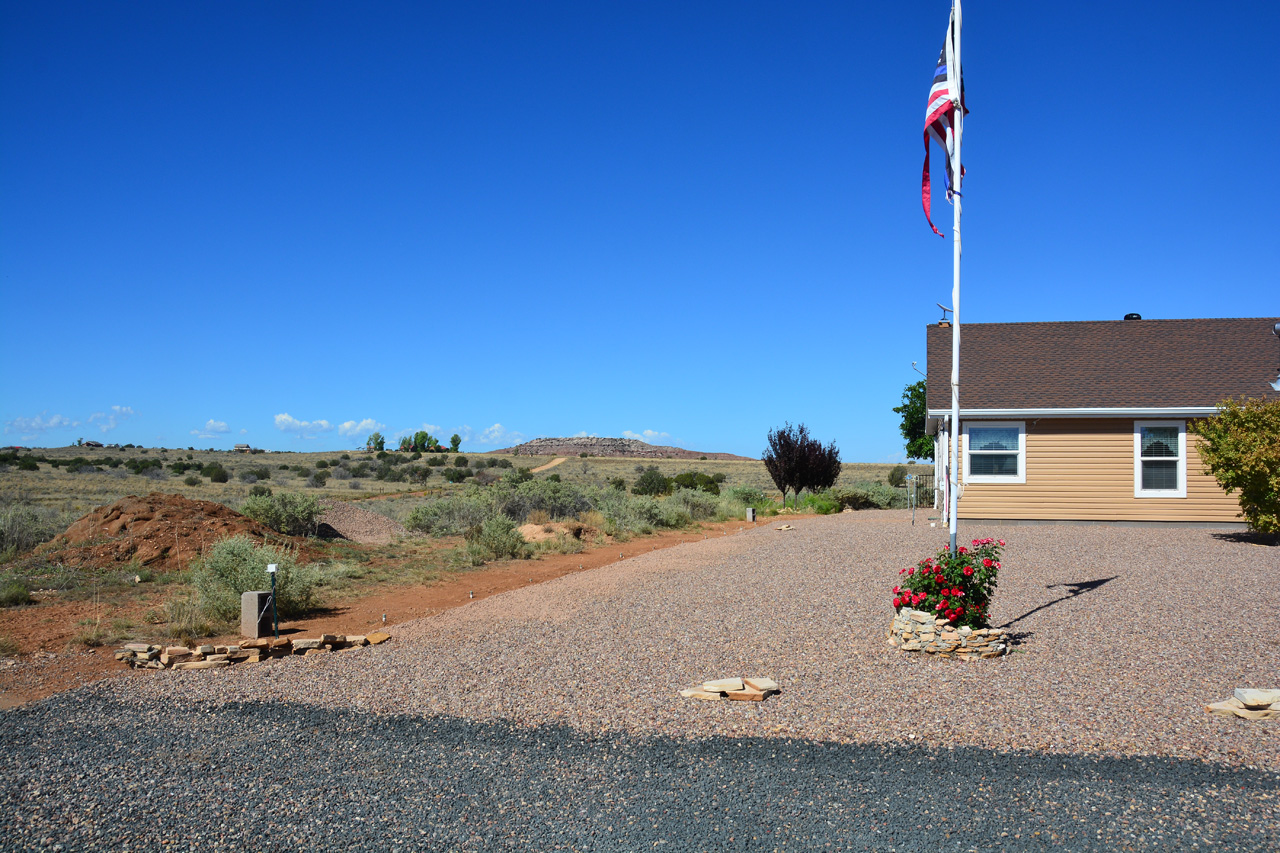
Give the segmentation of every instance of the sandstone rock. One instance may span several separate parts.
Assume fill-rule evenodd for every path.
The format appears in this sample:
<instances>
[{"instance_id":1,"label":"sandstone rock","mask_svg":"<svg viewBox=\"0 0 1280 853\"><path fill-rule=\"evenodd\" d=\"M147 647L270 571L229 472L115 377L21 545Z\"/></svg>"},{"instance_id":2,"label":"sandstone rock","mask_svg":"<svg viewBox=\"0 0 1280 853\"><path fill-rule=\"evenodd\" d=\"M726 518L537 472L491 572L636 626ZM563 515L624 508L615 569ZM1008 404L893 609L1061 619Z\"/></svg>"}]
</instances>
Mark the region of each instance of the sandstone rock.
<instances>
[{"instance_id":1,"label":"sandstone rock","mask_svg":"<svg viewBox=\"0 0 1280 853\"><path fill-rule=\"evenodd\" d=\"M367 642L372 645L378 645L390 639L391 635L382 631L369 634L366 637Z\"/></svg>"},{"instance_id":2,"label":"sandstone rock","mask_svg":"<svg viewBox=\"0 0 1280 853\"><path fill-rule=\"evenodd\" d=\"M206 656L206 662L228 661L229 655L222 653L215 654Z\"/></svg>"},{"instance_id":3,"label":"sandstone rock","mask_svg":"<svg viewBox=\"0 0 1280 853\"><path fill-rule=\"evenodd\" d=\"M1267 690L1244 688L1237 688L1232 695L1246 707L1252 709L1266 709L1274 703L1280 702L1280 689Z\"/></svg>"},{"instance_id":4,"label":"sandstone rock","mask_svg":"<svg viewBox=\"0 0 1280 853\"><path fill-rule=\"evenodd\" d=\"M345 638L348 644L355 647L361 647L369 644L369 642L365 636L357 635L349 635Z\"/></svg>"},{"instance_id":5,"label":"sandstone rock","mask_svg":"<svg viewBox=\"0 0 1280 853\"><path fill-rule=\"evenodd\" d=\"M780 691L780 688L776 681L767 677L748 677L743 679L745 686L752 689L766 693Z\"/></svg>"},{"instance_id":6,"label":"sandstone rock","mask_svg":"<svg viewBox=\"0 0 1280 853\"><path fill-rule=\"evenodd\" d=\"M723 679L707 681L701 685L701 689L710 692L742 691L745 686L741 678L727 678Z\"/></svg>"},{"instance_id":7,"label":"sandstone rock","mask_svg":"<svg viewBox=\"0 0 1280 853\"><path fill-rule=\"evenodd\" d=\"M216 648L212 645L205 644L198 647L197 651L202 654L207 656L213 654L217 653Z\"/></svg>"},{"instance_id":8,"label":"sandstone rock","mask_svg":"<svg viewBox=\"0 0 1280 853\"><path fill-rule=\"evenodd\" d=\"M316 637L312 639L300 639L293 641L292 647L295 653L297 653L320 648L322 641Z\"/></svg>"},{"instance_id":9,"label":"sandstone rock","mask_svg":"<svg viewBox=\"0 0 1280 853\"><path fill-rule=\"evenodd\" d=\"M721 700L723 696L718 692L707 691L695 688L685 689L680 691L680 695L685 698L693 698L702 700L717 701Z\"/></svg>"},{"instance_id":10,"label":"sandstone rock","mask_svg":"<svg viewBox=\"0 0 1280 853\"><path fill-rule=\"evenodd\" d=\"M302 652L303 656L310 656L327 654L328 650L321 647L314 648L309 648Z\"/></svg>"},{"instance_id":11,"label":"sandstone rock","mask_svg":"<svg viewBox=\"0 0 1280 853\"><path fill-rule=\"evenodd\" d=\"M146 653L152 649L151 645L144 643L128 643L123 646L124 649L130 651L138 653Z\"/></svg>"},{"instance_id":12,"label":"sandstone rock","mask_svg":"<svg viewBox=\"0 0 1280 853\"><path fill-rule=\"evenodd\" d=\"M744 690L726 691L726 697L731 700L738 701L754 701L759 702L765 699L766 694L762 691L751 689L742 689Z\"/></svg>"},{"instance_id":13,"label":"sandstone rock","mask_svg":"<svg viewBox=\"0 0 1280 853\"><path fill-rule=\"evenodd\" d=\"M204 660L200 661L189 661L176 664L173 668L176 670L191 670L221 668L230 665L229 661L224 660L218 661L213 661Z\"/></svg>"}]
</instances>

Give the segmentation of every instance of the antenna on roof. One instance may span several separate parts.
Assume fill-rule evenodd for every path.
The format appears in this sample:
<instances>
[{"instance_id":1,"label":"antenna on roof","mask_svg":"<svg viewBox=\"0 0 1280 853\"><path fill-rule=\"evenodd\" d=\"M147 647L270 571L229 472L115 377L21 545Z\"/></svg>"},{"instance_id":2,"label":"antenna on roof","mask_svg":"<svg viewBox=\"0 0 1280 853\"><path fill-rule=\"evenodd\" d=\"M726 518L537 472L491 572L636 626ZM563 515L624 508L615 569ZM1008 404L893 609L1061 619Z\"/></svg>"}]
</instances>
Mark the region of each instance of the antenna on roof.
<instances>
[{"instance_id":1,"label":"antenna on roof","mask_svg":"<svg viewBox=\"0 0 1280 853\"><path fill-rule=\"evenodd\" d=\"M954 313L954 309L943 305L940 303L935 303L943 312L943 316L940 322L948 322L947 312Z\"/></svg>"},{"instance_id":2,"label":"antenna on roof","mask_svg":"<svg viewBox=\"0 0 1280 853\"><path fill-rule=\"evenodd\" d=\"M921 371L916 367L917 363L916 361L913 361L911 365L912 369L919 374L927 379L927 374Z\"/></svg>"}]
</instances>

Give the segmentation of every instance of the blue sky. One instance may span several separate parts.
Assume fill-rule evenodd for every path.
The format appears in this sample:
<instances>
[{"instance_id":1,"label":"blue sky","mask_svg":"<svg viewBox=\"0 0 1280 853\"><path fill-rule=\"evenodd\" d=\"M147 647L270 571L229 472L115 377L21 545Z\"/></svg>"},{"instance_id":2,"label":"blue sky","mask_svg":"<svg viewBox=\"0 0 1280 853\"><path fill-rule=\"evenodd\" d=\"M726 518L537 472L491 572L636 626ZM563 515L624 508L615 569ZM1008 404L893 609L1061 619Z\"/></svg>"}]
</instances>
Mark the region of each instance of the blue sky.
<instances>
[{"instance_id":1,"label":"blue sky","mask_svg":"<svg viewBox=\"0 0 1280 853\"><path fill-rule=\"evenodd\" d=\"M768 429L790 420L839 445L846 461L895 461L903 450L892 408L925 359L924 328L950 300L952 246L929 232L918 201L923 111L950 4L946 3L457 3L195 2L2 3L0 25L0 273L6 314L0 345L0 443L54 447L82 438L152 445L310 450L356 447L374 427L391 436L424 426L477 452L539 435L630 435L702 450L759 455ZM965 247L962 319L971 322L1090 319L1273 316L1280 312L1280 245L1268 181L1277 154L1268 122L1277 3L1142 3L1011 4L973 1L965 6ZM949 237L952 213L936 192L934 217Z\"/></svg>"}]
</instances>

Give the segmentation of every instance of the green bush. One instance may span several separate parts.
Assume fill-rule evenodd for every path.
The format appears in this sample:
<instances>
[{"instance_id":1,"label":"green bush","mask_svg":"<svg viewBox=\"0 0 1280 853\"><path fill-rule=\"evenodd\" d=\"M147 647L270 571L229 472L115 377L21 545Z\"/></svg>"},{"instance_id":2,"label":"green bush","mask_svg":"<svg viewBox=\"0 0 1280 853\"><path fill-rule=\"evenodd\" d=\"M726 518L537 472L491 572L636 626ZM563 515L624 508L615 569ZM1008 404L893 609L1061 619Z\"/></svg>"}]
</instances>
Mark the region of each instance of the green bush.
<instances>
[{"instance_id":1,"label":"green bush","mask_svg":"<svg viewBox=\"0 0 1280 853\"><path fill-rule=\"evenodd\" d=\"M559 473L554 473L547 475L546 480L549 482L553 482L557 483L561 482L561 477Z\"/></svg>"},{"instance_id":2,"label":"green bush","mask_svg":"<svg viewBox=\"0 0 1280 853\"><path fill-rule=\"evenodd\" d=\"M436 455L434 454L427 457L426 464L433 467L440 467L445 466L447 459L442 455Z\"/></svg>"},{"instance_id":3,"label":"green bush","mask_svg":"<svg viewBox=\"0 0 1280 853\"><path fill-rule=\"evenodd\" d=\"M229 474L221 464L217 462L213 462L203 466L200 472L202 476L208 478L211 482L226 483L229 479ZM136 460L130 460L131 463Z\"/></svg>"},{"instance_id":4,"label":"green bush","mask_svg":"<svg viewBox=\"0 0 1280 853\"><path fill-rule=\"evenodd\" d=\"M904 492L882 483L860 482L850 487L834 490L829 493L839 503L841 508L862 509L884 509L905 507L907 500Z\"/></svg>"},{"instance_id":5,"label":"green bush","mask_svg":"<svg viewBox=\"0 0 1280 853\"><path fill-rule=\"evenodd\" d=\"M480 565L490 560L513 559L526 559L532 554L532 549L516 528L516 523L504 515L486 519L478 528L473 528L467 532L467 546L466 551L472 565Z\"/></svg>"},{"instance_id":6,"label":"green bush","mask_svg":"<svg viewBox=\"0 0 1280 853\"><path fill-rule=\"evenodd\" d=\"M715 495L720 493L719 485L714 478L704 473L689 471L675 476L672 481L676 487L689 490L700 490Z\"/></svg>"},{"instance_id":7,"label":"green bush","mask_svg":"<svg viewBox=\"0 0 1280 853\"><path fill-rule=\"evenodd\" d=\"M760 489L744 485L736 485L726 489L725 496L746 506L753 507L758 509L770 506L772 503Z\"/></svg>"},{"instance_id":8,"label":"green bush","mask_svg":"<svg viewBox=\"0 0 1280 853\"><path fill-rule=\"evenodd\" d=\"M316 469L325 469L329 467L329 461L321 459L323 460L318 460L315 464Z\"/></svg>"},{"instance_id":9,"label":"green bush","mask_svg":"<svg viewBox=\"0 0 1280 853\"><path fill-rule=\"evenodd\" d=\"M312 496L286 492L279 495L254 495L247 498L240 511L244 515L255 520L280 533L287 535L309 535L314 532L317 520L323 512L316 498Z\"/></svg>"},{"instance_id":10,"label":"green bush","mask_svg":"<svg viewBox=\"0 0 1280 853\"><path fill-rule=\"evenodd\" d=\"M53 538L65 528L64 520L51 510L22 503L14 503L0 508L0 555L6 559L20 553L27 552L39 544Z\"/></svg>"},{"instance_id":11,"label":"green bush","mask_svg":"<svg viewBox=\"0 0 1280 853\"><path fill-rule=\"evenodd\" d=\"M307 486L313 488L321 488L326 484L330 476L329 470L320 470L313 473L307 480Z\"/></svg>"},{"instance_id":12,"label":"green bush","mask_svg":"<svg viewBox=\"0 0 1280 853\"><path fill-rule=\"evenodd\" d=\"M33 600L30 595L30 589L19 580L13 579L6 582L0 589L0 607L9 607L30 604Z\"/></svg>"},{"instance_id":13,"label":"green bush","mask_svg":"<svg viewBox=\"0 0 1280 853\"><path fill-rule=\"evenodd\" d=\"M39 471L39 466L35 459L30 456L23 456L17 461L17 466L20 471Z\"/></svg>"},{"instance_id":14,"label":"green bush","mask_svg":"<svg viewBox=\"0 0 1280 853\"><path fill-rule=\"evenodd\" d=\"M831 492L827 492L806 494L799 502L799 507L820 514L830 514L838 512L842 509L841 503Z\"/></svg>"},{"instance_id":15,"label":"green bush","mask_svg":"<svg viewBox=\"0 0 1280 853\"><path fill-rule=\"evenodd\" d=\"M473 528L481 526L485 520L496 514L492 499L478 490L470 489L462 493L431 501L416 507L411 511L405 524L408 529L438 536L462 534Z\"/></svg>"},{"instance_id":16,"label":"green bush","mask_svg":"<svg viewBox=\"0 0 1280 853\"><path fill-rule=\"evenodd\" d=\"M259 485L253 485L249 493L251 497L271 497L273 493L271 488L267 486L258 484Z\"/></svg>"},{"instance_id":17,"label":"green bush","mask_svg":"<svg viewBox=\"0 0 1280 853\"><path fill-rule=\"evenodd\" d=\"M719 502L714 494L709 493L694 489L679 488L666 501L683 507L693 521L709 519L715 516L719 507Z\"/></svg>"},{"instance_id":18,"label":"green bush","mask_svg":"<svg viewBox=\"0 0 1280 853\"><path fill-rule=\"evenodd\" d=\"M616 477L608 480L609 486L618 491L626 491L626 482L624 478L620 477Z\"/></svg>"},{"instance_id":19,"label":"green bush","mask_svg":"<svg viewBox=\"0 0 1280 853\"><path fill-rule=\"evenodd\" d=\"M124 466L131 472L135 474L143 474L147 471L152 469L159 470L163 468L163 462L159 459L142 460L138 459L129 459L124 462Z\"/></svg>"},{"instance_id":20,"label":"green bush","mask_svg":"<svg viewBox=\"0 0 1280 853\"><path fill-rule=\"evenodd\" d=\"M900 487L905 484L908 471L904 465L897 465L892 468L888 474L887 479L889 485L895 487Z\"/></svg>"},{"instance_id":21,"label":"green bush","mask_svg":"<svg viewBox=\"0 0 1280 853\"><path fill-rule=\"evenodd\" d=\"M182 480L185 485L190 487L200 485L202 481L198 476L192 475L188 475Z\"/></svg>"},{"instance_id":22,"label":"green bush","mask_svg":"<svg viewBox=\"0 0 1280 853\"><path fill-rule=\"evenodd\" d=\"M443 475L448 482L453 483L459 483L474 474L470 469L451 467L444 470Z\"/></svg>"},{"instance_id":23,"label":"green bush","mask_svg":"<svg viewBox=\"0 0 1280 853\"><path fill-rule=\"evenodd\" d=\"M199 609L209 617L223 622L239 620L241 593L248 591L270 589L270 578L266 571L267 564L276 563L276 609L281 618L293 618L310 612L316 605L317 575L307 567L298 565L294 551L269 545L259 545L244 535L218 541L193 567L190 580L196 591Z\"/></svg>"},{"instance_id":24,"label":"green bush","mask_svg":"<svg viewBox=\"0 0 1280 853\"><path fill-rule=\"evenodd\" d=\"M672 487L672 480L662 475L656 466L649 466L640 474L632 488L632 493L636 495L644 495L653 496L669 494Z\"/></svg>"},{"instance_id":25,"label":"green bush","mask_svg":"<svg viewBox=\"0 0 1280 853\"><path fill-rule=\"evenodd\" d=\"M458 455L453 458L452 463L453 467L460 468L464 468L468 467L468 458L462 455Z\"/></svg>"}]
</instances>

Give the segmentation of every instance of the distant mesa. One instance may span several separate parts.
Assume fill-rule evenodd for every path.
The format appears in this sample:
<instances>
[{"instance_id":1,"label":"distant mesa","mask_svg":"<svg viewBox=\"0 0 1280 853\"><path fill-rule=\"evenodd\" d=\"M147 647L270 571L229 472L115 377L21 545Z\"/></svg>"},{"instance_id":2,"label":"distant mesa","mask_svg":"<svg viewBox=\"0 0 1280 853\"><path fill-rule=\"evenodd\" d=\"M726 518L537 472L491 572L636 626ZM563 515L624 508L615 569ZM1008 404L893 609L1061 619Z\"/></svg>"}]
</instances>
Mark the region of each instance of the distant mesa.
<instances>
[{"instance_id":1,"label":"distant mesa","mask_svg":"<svg viewBox=\"0 0 1280 853\"><path fill-rule=\"evenodd\" d=\"M757 461L749 457L726 453L701 452L670 446L656 446L634 439L598 437L562 437L558 438L538 438L513 447L490 452L497 453L516 453L534 456L577 456L583 453L598 457L608 457L690 459L697 460L703 457L712 460Z\"/></svg>"}]
</instances>

